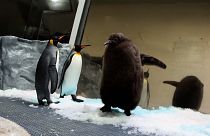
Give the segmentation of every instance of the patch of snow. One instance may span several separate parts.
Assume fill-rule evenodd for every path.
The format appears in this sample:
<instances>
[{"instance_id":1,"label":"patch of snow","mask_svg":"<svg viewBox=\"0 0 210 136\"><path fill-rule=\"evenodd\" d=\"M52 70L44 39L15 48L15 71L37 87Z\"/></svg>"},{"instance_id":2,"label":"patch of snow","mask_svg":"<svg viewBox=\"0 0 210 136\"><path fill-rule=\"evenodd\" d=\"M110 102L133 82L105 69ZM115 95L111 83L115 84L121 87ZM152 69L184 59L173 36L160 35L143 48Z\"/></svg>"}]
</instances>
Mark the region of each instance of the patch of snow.
<instances>
[{"instance_id":1,"label":"patch of snow","mask_svg":"<svg viewBox=\"0 0 210 136\"><path fill-rule=\"evenodd\" d=\"M26 101L27 101L34 103L38 103L36 96L36 91L33 90L33 91L30 90L24 91L13 88L14 89L2 90L0 92L0 96L14 98L20 98Z\"/></svg>"},{"instance_id":2,"label":"patch of snow","mask_svg":"<svg viewBox=\"0 0 210 136\"><path fill-rule=\"evenodd\" d=\"M37 108L39 107L33 104L30 104L29 107L33 108Z\"/></svg>"},{"instance_id":3,"label":"patch of snow","mask_svg":"<svg viewBox=\"0 0 210 136\"><path fill-rule=\"evenodd\" d=\"M178 136L192 136L190 135L199 136L210 136L210 115L198 112L188 109L184 109L172 107L160 107L156 109L143 109L139 107L132 111L132 115L128 117L124 114L122 110L117 108L110 113L103 113L99 110L103 105L100 99L92 99L81 97L80 98L84 100L83 104L72 101L71 96L65 96L65 98L59 99L59 94L54 93L52 96L53 101L61 101L57 104L52 103L49 107L55 110L56 113L68 119L86 122L92 123L100 125L109 124L120 127L124 130L127 130L128 134L138 133L140 132L149 135L153 134L157 135ZM15 98L20 98L26 101L32 102L33 103L37 103L35 90L27 91L23 91L15 89L9 89L11 90L0 91L0 96L10 97Z\"/></svg>"}]
</instances>

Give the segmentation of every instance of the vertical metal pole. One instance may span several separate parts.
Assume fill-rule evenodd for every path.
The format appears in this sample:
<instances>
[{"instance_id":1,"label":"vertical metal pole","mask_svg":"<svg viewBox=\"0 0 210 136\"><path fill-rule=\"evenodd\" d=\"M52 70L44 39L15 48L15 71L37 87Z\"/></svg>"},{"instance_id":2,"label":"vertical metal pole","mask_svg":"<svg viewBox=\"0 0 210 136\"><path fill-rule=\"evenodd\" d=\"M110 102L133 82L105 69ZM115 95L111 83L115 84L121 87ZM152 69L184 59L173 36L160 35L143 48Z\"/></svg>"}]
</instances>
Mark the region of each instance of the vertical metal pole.
<instances>
[{"instance_id":1,"label":"vertical metal pole","mask_svg":"<svg viewBox=\"0 0 210 136\"><path fill-rule=\"evenodd\" d=\"M76 44L81 44L82 38L84 31L85 26L88 13L90 5L90 0L79 0L79 1L75 17L71 33L70 38L69 45L70 43L70 48L71 48Z\"/></svg>"},{"instance_id":2,"label":"vertical metal pole","mask_svg":"<svg viewBox=\"0 0 210 136\"><path fill-rule=\"evenodd\" d=\"M85 28L85 27L87 20L88 15L90 7L91 0L86 0L83 11L79 26L79 27L76 38L75 43L75 44L80 45L82 41Z\"/></svg>"}]
</instances>

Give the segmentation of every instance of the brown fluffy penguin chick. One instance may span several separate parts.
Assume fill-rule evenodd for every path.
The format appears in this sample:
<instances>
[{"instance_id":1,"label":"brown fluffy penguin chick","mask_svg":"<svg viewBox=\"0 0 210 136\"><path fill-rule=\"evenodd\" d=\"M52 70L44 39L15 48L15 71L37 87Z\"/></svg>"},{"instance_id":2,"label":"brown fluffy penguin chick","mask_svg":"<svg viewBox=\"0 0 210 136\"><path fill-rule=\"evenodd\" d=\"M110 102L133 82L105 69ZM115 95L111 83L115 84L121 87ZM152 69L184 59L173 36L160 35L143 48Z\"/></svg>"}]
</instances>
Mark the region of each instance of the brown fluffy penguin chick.
<instances>
[{"instance_id":1,"label":"brown fluffy penguin chick","mask_svg":"<svg viewBox=\"0 0 210 136\"><path fill-rule=\"evenodd\" d=\"M202 102L203 96L203 86L204 86L202 82L195 76L187 76L180 81L181 82L171 81L164 81L163 83L169 84L175 87L176 87L175 93L174 93L172 105L176 107L187 108L189 108L195 110L199 110L200 107Z\"/></svg>"},{"instance_id":2,"label":"brown fluffy penguin chick","mask_svg":"<svg viewBox=\"0 0 210 136\"><path fill-rule=\"evenodd\" d=\"M109 41L104 44L106 45L105 52L103 58L103 65L102 72L103 70L100 92L101 98L104 105L100 110L103 112L109 112L111 111L111 107L117 107L123 109L125 114L128 116L131 115L130 110L133 110L138 104L140 100L143 81L143 71L141 61L140 54L138 50L132 42L132 41L127 38L121 33L115 33L110 36L108 40Z\"/></svg>"}]
</instances>

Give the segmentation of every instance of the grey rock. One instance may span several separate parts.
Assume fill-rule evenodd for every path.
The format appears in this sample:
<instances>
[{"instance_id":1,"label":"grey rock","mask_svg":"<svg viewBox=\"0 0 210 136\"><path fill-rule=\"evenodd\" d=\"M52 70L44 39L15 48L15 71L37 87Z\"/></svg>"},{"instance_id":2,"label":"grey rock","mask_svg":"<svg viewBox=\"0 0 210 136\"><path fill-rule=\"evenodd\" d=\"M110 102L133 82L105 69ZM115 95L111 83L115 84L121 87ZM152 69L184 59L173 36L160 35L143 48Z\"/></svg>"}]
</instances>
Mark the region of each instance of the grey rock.
<instances>
[{"instance_id":1,"label":"grey rock","mask_svg":"<svg viewBox=\"0 0 210 136\"><path fill-rule=\"evenodd\" d=\"M0 47L0 89L4 88L3 87L2 76L3 78L2 65L2 60L1 62L2 58L2 48ZM0 44L1 46L2 40L2 38L0 36Z\"/></svg>"},{"instance_id":2,"label":"grey rock","mask_svg":"<svg viewBox=\"0 0 210 136\"><path fill-rule=\"evenodd\" d=\"M35 89L35 72L38 60L42 52L45 48L47 44L47 41L32 40L28 40L12 36L4 36L0 38L0 89L4 90L6 89L15 88L24 90L28 90ZM82 53L83 61L83 65L78 87L78 94L88 97L94 98L99 97L99 90L101 75L101 69L99 65L91 61L91 56L84 52ZM69 54L70 50L68 44L59 45L60 56L59 71L58 73L60 78L61 71L64 63Z\"/></svg>"},{"instance_id":3,"label":"grey rock","mask_svg":"<svg viewBox=\"0 0 210 136\"><path fill-rule=\"evenodd\" d=\"M26 89L34 89L34 77L35 73L36 65L41 54L47 42L45 41L34 41L26 40L24 39L11 36L6 36L1 38L1 48L2 52L1 63L1 69L3 74L2 79L2 88L3 90L11 88Z\"/></svg>"},{"instance_id":4,"label":"grey rock","mask_svg":"<svg viewBox=\"0 0 210 136\"><path fill-rule=\"evenodd\" d=\"M83 62L82 71L79 82L78 87L78 91L77 93L83 96L90 98L99 98L100 96L100 84L102 73L101 66L97 64L92 61L91 62L92 58L89 54L85 53L82 53Z\"/></svg>"}]
</instances>

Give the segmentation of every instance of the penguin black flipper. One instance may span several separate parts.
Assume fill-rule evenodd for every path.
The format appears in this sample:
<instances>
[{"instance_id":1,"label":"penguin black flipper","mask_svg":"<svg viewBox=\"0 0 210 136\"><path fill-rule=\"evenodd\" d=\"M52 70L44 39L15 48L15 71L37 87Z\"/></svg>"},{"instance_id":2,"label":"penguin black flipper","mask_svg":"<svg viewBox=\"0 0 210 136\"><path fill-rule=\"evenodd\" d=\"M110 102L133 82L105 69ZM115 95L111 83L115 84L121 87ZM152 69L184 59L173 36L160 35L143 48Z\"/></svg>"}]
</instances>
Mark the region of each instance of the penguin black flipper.
<instances>
[{"instance_id":1,"label":"penguin black flipper","mask_svg":"<svg viewBox=\"0 0 210 136\"><path fill-rule=\"evenodd\" d=\"M161 68L166 69L167 65L166 67L166 64L163 63L163 62L156 58L145 54L142 54L140 55L141 59L142 65L155 65Z\"/></svg>"},{"instance_id":2,"label":"penguin black flipper","mask_svg":"<svg viewBox=\"0 0 210 136\"><path fill-rule=\"evenodd\" d=\"M62 83L63 82L66 69L70 64L69 60L68 62L69 58L73 52L73 50L71 50L69 54L69 55L64 63L64 65L62 69L61 75L59 83L58 88L60 88Z\"/></svg>"},{"instance_id":3,"label":"penguin black flipper","mask_svg":"<svg viewBox=\"0 0 210 136\"><path fill-rule=\"evenodd\" d=\"M50 66L49 70L49 74L51 82L51 94L52 94L56 91L57 87L58 79L58 75L57 70L55 66Z\"/></svg>"},{"instance_id":4,"label":"penguin black flipper","mask_svg":"<svg viewBox=\"0 0 210 136\"><path fill-rule=\"evenodd\" d=\"M171 85L175 87L177 87L179 84L179 82L175 81L163 81L163 83Z\"/></svg>"},{"instance_id":5,"label":"penguin black flipper","mask_svg":"<svg viewBox=\"0 0 210 136\"><path fill-rule=\"evenodd\" d=\"M66 60L63 67L61 75L59 84L58 88L60 88L63 82L65 73L70 64L71 64L72 58L74 54L74 50L71 50L71 53L70 51L69 55Z\"/></svg>"},{"instance_id":6,"label":"penguin black flipper","mask_svg":"<svg viewBox=\"0 0 210 136\"><path fill-rule=\"evenodd\" d=\"M70 64L72 62L67 59L64 64L61 75L59 84L58 88L60 88L63 82L64 78L64 77L66 70Z\"/></svg>"},{"instance_id":7,"label":"penguin black flipper","mask_svg":"<svg viewBox=\"0 0 210 136\"><path fill-rule=\"evenodd\" d=\"M58 82L58 73L56 67L56 62L57 58L53 58L50 62L49 67L49 72L48 70L49 74L49 75L51 83L51 94L52 94L56 91Z\"/></svg>"}]
</instances>

